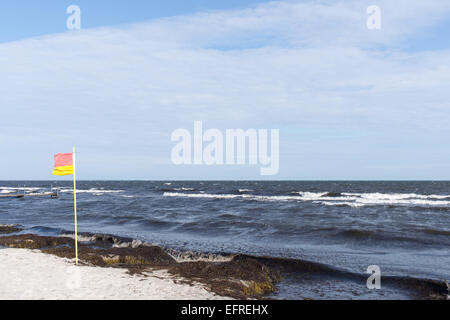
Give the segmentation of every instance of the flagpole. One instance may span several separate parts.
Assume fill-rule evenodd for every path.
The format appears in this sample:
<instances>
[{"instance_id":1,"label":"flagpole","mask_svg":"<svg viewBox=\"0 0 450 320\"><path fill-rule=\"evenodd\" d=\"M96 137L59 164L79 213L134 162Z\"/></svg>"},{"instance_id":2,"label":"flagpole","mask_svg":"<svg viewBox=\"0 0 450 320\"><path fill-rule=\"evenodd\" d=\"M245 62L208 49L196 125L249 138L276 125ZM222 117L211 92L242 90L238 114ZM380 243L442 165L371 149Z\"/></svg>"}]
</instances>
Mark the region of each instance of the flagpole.
<instances>
[{"instance_id":1,"label":"flagpole","mask_svg":"<svg viewBox=\"0 0 450 320\"><path fill-rule=\"evenodd\" d=\"M78 265L78 250L77 231L77 209L76 190L76 170L75 151L75 147L73 147L73 179L74 199L74 213L75 233L75 249L76 265Z\"/></svg>"}]
</instances>

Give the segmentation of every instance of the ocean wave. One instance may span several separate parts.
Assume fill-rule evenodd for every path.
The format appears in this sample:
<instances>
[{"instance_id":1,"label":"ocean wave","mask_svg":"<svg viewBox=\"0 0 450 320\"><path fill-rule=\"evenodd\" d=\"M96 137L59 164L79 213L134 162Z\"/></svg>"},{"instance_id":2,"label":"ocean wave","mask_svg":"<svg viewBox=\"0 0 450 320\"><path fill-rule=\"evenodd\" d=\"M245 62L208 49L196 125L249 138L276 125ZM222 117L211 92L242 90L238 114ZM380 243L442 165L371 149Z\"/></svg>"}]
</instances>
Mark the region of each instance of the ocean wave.
<instances>
[{"instance_id":1,"label":"ocean wave","mask_svg":"<svg viewBox=\"0 0 450 320\"><path fill-rule=\"evenodd\" d=\"M219 194L197 193L190 193L170 192L166 192L162 195L169 197L175 197L198 198L222 199L242 199L246 200L265 201L281 201L298 200L302 200L297 196L267 196L259 195L237 194Z\"/></svg>"},{"instance_id":2,"label":"ocean wave","mask_svg":"<svg viewBox=\"0 0 450 320\"><path fill-rule=\"evenodd\" d=\"M347 240L368 241L384 242L389 243L390 246L404 246L408 244L433 245L437 245L442 244L440 240L436 239L429 238L425 239L426 238L417 237L416 231L412 231L405 234L395 234L383 231L378 229L376 230L368 230L362 229L353 228L341 231L334 234L335 237L340 238ZM430 229L425 229L424 232L435 235L446 235L445 231ZM448 231L447 235L450 234Z\"/></svg>"},{"instance_id":3,"label":"ocean wave","mask_svg":"<svg viewBox=\"0 0 450 320\"><path fill-rule=\"evenodd\" d=\"M88 193L96 195L100 195L108 193L120 193L125 191L123 190L109 190L92 188L90 189L77 189L77 194L80 193ZM73 189L71 188L54 188L54 190L58 190L58 192L63 193L73 193Z\"/></svg>"},{"instance_id":4,"label":"ocean wave","mask_svg":"<svg viewBox=\"0 0 450 320\"><path fill-rule=\"evenodd\" d=\"M321 196L322 197L342 197L342 194L338 192L327 192L327 193Z\"/></svg>"},{"instance_id":5,"label":"ocean wave","mask_svg":"<svg viewBox=\"0 0 450 320\"><path fill-rule=\"evenodd\" d=\"M170 188L165 187L161 188L156 189L163 192L168 192L185 191L198 191L194 188L183 187L171 188Z\"/></svg>"},{"instance_id":6,"label":"ocean wave","mask_svg":"<svg viewBox=\"0 0 450 320\"><path fill-rule=\"evenodd\" d=\"M46 189L47 188L33 187L0 187L0 193L12 193L20 191L20 192L25 191L36 191L44 189Z\"/></svg>"},{"instance_id":7,"label":"ocean wave","mask_svg":"<svg viewBox=\"0 0 450 320\"><path fill-rule=\"evenodd\" d=\"M354 208L367 206L369 204L350 202L329 202L324 201L320 202L314 202L329 206L346 207L354 207Z\"/></svg>"},{"instance_id":8,"label":"ocean wave","mask_svg":"<svg viewBox=\"0 0 450 320\"><path fill-rule=\"evenodd\" d=\"M1 190L0 193L5 194L15 193L17 191L15 190Z\"/></svg>"},{"instance_id":9,"label":"ocean wave","mask_svg":"<svg viewBox=\"0 0 450 320\"><path fill-rule=\"evenodd\" d=\"M240 195L226 194L212 194L200 193L196 194L188 193L190 194L185 193L175 192L165 192L163 195L167 197L180 197L199 198L203 198L224 199L229 199L242 197Z\"/></svg>"},{"instance_id":10,"label":"ocean wave","mask_svg":"<svg viewBox=\"0 0 450 320\"><path fill-rule=\"evenodd\" d=\"M420 206L443 207L445 208L450 206L450 195L426 195L410 193L408 194L390 193L349 193L327 192L296 192L297 195L261 195L239 194L221 194L199 193L165 192L163 196L175 197L198 198L223 199L239 199L259 201L295 201L310 202L318 204L333 206L341 206L358 207L380 205L407 206Z\"/></svg>"},{"instance_id":11,"label":"ocean wave","mask_svg":"<svg viewBox=\"0 0 450 320\"><path fill-rule=\"evenodd\" d=\"M346 230L339 233L339 236L347 237L352 238L365 238L372 237L376 235L376 232L368 230L352 229L348 230Z\"/></svg>"}]
</instances>

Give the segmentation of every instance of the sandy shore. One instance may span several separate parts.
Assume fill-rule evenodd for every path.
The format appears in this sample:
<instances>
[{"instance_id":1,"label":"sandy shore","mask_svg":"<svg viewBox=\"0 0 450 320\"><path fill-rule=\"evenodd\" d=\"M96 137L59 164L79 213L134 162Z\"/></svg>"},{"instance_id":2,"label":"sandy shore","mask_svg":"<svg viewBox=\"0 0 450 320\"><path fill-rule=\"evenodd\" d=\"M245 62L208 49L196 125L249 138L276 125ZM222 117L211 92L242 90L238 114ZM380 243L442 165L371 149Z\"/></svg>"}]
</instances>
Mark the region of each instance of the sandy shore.
<instances>
[{"instance_id":1,"label":"sandy shore","mask_svg":"<svg viewBox=\"0 0 450 320\"><path fill-rule=\"evenodd\" d=\"M78 243L81 266L74 266L74 239L69 236L42 236L30 234L13 234L18 232L16 226L0 226L0 299L150 299L154 300L193 299L203 300L230 297L237 299L259 299L276 292L281 281L290 277L300 280L310 281L314 277L313 295L317 293L321 283L326 283L325 290L332 284L355 295L355 288L361 288L359 295L364 295L367 275L338 269L315 262L284 258L251 256L243 254L213 255L179 251L137 241L103 234L84 235L85 239ZM382 281L384 286L394 295L403 299L447 299L449 286L442 280L395 276L384 276ZM383 300L383 295L374 297Z\"/></svg>"},{"instance_id":2,"label":"sandy shore","mask_svg":"<svg viewBox=\"0 0 450 320\"><path fill-rule=\"evenodd\" d=\"M129 275L126 269L83 266L74 266L73 262L67 259L43 253L37 250L0 248L0 299L118 299L153 299L157 300L176 299L221 299L223 298L208 291L199 284L193 285L175 283L177 279L164 271L154 271L147 272L143 275Z\"/></svg>"}]
</instances>

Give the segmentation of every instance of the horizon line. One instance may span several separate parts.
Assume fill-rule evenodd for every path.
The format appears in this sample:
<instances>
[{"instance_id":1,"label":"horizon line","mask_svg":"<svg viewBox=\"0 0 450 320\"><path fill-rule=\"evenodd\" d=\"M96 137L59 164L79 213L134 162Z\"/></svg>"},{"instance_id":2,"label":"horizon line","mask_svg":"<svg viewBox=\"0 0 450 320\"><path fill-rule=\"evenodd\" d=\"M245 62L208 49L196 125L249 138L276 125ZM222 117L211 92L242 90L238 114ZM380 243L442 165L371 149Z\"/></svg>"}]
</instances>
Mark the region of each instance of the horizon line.
<instances>
[{"instance_id":1,"label":"horizon line","mask_svg":"<svg viewBox=\"0 0 450 320\"><path fill-rule=\"evenodd\" d=\"M124 179L77 179L77 181L82 182L90 182L94 181L107 182L176 182L450 182L450 179L383 179L315 179L307 179L303 180L295 179L275 180L261 179L263 180L253 179L246 180L228 179L203 179L205 180L197 179L180 180L172 179L132 179L128 180ZM72 179L62 180L51 180L32 179L28 180L0 180L0 182L68 182L72 182Z\"/></svg>"}]
</instances>

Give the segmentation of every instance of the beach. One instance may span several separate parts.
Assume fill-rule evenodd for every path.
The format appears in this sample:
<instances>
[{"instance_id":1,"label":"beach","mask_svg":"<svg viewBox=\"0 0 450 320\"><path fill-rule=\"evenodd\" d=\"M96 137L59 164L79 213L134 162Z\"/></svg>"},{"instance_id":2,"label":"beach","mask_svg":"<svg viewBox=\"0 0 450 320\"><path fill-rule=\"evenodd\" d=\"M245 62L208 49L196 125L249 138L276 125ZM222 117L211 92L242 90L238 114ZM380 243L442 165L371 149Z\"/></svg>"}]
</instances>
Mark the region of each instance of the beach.
<instances>
[{"instance_id":1,"label":"beach","mask_svg":"<svg viewBox=\"0 0 450 320\"><path fill-rule=\"evenodd\" d=\"M83 267L96 268L130 276L129 280L161 272L176 279L172 283L202 287L213 296L240 299L368 299L372 300L445 299L449 293L445 281L450 279L449 231L450 182L367 182L301 181L269 182L247 181L230 182L224 181L80 181L78 191L78 244L80 263ZM46 192L51 184L60 197L56 198L2 198L0 210L0 246L16 249L32 249L60 259L74 260L73 192L70 182L18 181L1 183L0 194L13 194L19 184L26 193ZM367 286L369 266L377 266L381 272L381 289L371 289ZM163 293L155 297L149 293L148 298L165 299L170 296ZM175 295L172 299L184 299ZM4 266L6 274L10 267Z\"/></svg>"},{"instance_id":2,"label":"beach","mask_svg":"<svg viewBox=\"0 0 450 320\"><path fill-rule=\"evenodd\" d=\"M76 265L73 235L53 237L28 234L17 234L17 226L0 226L0 270L2 285L0 292L0 299L116 299L179 300L188 299L201 300L234 298L238 299L259 298L276 290L275 284L280 280L279 275L253 257L238 255L226 256L196 255L192 253L182 253L134 240L130 242L123 238L101 234L83 234L78 242L79 254L79 261Z\"/></svg>"},{"instance_id":3,"label":"beach","mask_svg":"<svg viewBox=\"0 0 450 320\"><path fill-rule=\"evenodd\" d=\"M82 235L83 241L79 242L80 254L79 264L75 266L74 239L69 236L50 237L27 234L4 234L17 227L11 226L2 226L0 230L4 235L0 237L0 272L2 284L0 291L0 300L8 299L95 300L176 300L247 299L261 299L270 298L282 285L296 277L298 281L307 284L297 299L313 299L309 287L313 286L315 294L321 298L323 290L333 289L348 290L360 299L380 298L379 294L370 296L361 284L365 283L365 277L355 273L334 269L322 264L308 261L243 255L216 256L189 252L178 252L153 245L135 241L129 242L111 235ZM448 299L448 286L445 282L428 279L389 276L383 278L384 291L381 296L395 295L400 299Z\"/></svg>"},{"instance_id":4,"label":"beach","mask_svg":"<svg viewBox=\"0 0 450 320\"><path fill-rule=\"evenodd\" d=\"M198 299L202 300L219 299L226 299L207 291L200 283L195 285L176 283L180 278L174 277L163 270L147 271L142 274L129 275L125 269L115 268L105 268L82 265L75 266L74 261L43 253L38 250L3 248L0 252L0 279L1 283L0 290L0 300L7 300L93 300L103 299L114 300L140 300L144 299L159 300L173 300Z\"/></svg>"}]
</instances>

